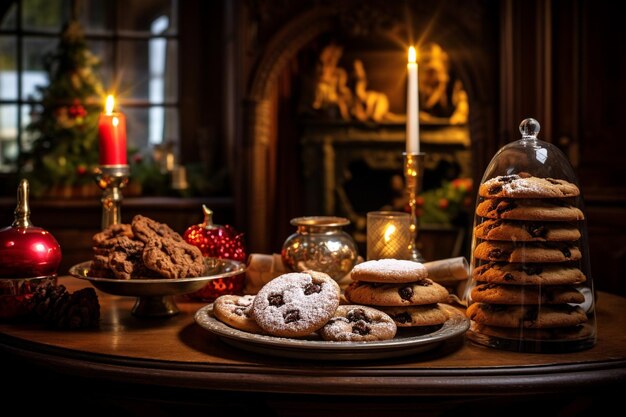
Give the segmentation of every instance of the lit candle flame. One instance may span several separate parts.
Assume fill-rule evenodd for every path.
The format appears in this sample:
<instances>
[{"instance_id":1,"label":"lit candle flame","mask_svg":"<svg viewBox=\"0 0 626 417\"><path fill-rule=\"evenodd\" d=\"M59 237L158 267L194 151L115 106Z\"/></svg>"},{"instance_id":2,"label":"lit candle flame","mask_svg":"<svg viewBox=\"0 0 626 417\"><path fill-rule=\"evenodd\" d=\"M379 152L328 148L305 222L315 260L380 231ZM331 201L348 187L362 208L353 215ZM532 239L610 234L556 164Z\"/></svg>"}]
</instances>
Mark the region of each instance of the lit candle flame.
<instances>
[{"instance_id":1,"label":"lit candle flame","mask_svg":"<svg viewBox=\"0 0 626 417\"><path fill-rule=\"evenodd\" d=\"M384 240L387 244L391 239L391 236L396 232L396 228L395 225L391 224L392 225L388 225L384 233Z\"/></svg>"},{"instance_id":2,"label":"lit candle flame","mask_svg":"<svg viewBox=\"0 0 626 417\"><path fill-rule=\"evenodd\" d=\"M414 47L412 46L410 46L408 52L408 62L411 63L416 63L416 51Z\"/></svg>"},{"instance_id":3,"label":"lit candle flame","mask_svg":"<svg viewBox=\"0 0 626 417\"><path fill-rule=\"evenodd\" d=\"M108 95L106 100L105 109L106 114L108 115L112 114L114 106L114 99L113 95Z\"/></svg>"}]
</instances>

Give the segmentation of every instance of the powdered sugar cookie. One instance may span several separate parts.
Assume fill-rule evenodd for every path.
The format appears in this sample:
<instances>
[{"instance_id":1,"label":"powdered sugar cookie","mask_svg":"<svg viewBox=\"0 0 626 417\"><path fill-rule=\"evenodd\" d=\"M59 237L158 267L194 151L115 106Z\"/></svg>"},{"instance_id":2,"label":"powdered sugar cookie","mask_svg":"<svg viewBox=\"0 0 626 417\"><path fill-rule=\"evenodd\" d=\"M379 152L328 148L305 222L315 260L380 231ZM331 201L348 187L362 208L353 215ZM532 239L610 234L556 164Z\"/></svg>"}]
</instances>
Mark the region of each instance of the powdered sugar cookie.
<instances>
[{"instance_id":1,"label":"powdered sugar cookie","mask_svg":"<svg viewBox=\"0 0 626 417\"><path fill-rule=\"evenodd\" d=\"M324 340L333 341L374 341L391 339L396 335L397 328L393 320L385 313L376 309L360 305L341 305L337 309L333 317L320 330L320 334Z\"/></svg>"},{"instance_id":2,"label":"powdered sugar cookie","mask_svg":"<svg viewBox=\"0 0 626 417\"><path fill-rule=\"evenodd\" d=\"M248 332L258 334L263 333L263 331L251 316L252 305L255 297L248 295L243 296L233 295L224 295L217 298L213 305L213 313L217 319L234 328Z\"/></svg>"},{"instance_id":3,"label":"powdered sugar cookie","mask_svg":"<svg viewBox=\"0 0 626 417\"><path fill-rule=\"evenodd\" d=\"M264 286L257 295L253 303L252 315L261 328L271 335L289 337L297 337L307 335L321 328L334 314L339 304L340 289L337 283L327 275L319 272L307 271L300 273L290 273L279 276Z\"/></svg>"},{"instance_id":4,"label":"powdered sugar cookie","mask_svg":"<svg viewBox=\"0 0 626 417\"><path fill-rule=\"evenodd\" d=\"M479 189L479 194L481 197L494 198L511 197L509 198L562 198L579 196L580 192L577 186L567 181L560 179L535 177L525 173L514 174L496 177L484 182Z\"/></svg>"},{"instance_id":5,"label":"powdered sugar cookie","mask_svg":"<svg viewBox=\"0 0 626 417\"><path fill-rule=\"evenodd\" d=\"M361 263L357 265L352 269L351 278L356 281L390 283L402 283L418 281L427 278L428 273L425 267L420 263L406 260L388 259L383 259L379 260L373 260Z\"/></svg>"}]
</instances>

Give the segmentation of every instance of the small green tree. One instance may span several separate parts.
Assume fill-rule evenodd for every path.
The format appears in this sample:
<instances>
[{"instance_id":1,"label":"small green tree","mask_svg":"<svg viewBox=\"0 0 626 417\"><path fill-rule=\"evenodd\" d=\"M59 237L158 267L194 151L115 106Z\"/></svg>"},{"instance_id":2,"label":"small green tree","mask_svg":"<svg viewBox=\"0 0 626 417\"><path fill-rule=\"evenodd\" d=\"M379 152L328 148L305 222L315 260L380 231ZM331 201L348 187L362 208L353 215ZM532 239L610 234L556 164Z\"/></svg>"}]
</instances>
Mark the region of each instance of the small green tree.
<instances>
[{"instance_id":1,"label":"small green tree","mask_svg":"<svg viewBox=\"0 0 626 417\"><path fill-rule=\"evenodd\" d=\"M86 44L83 31L73 7L72 19L64 26L57 49L44 58L44 67L49 76L49 86L39 87L42 99L41 104L35 107L33 121L27 128L34 138L31 150L23 155L25 171L32 184L33 192L40 195L55 185L76 185L94 182L91 173L98 162L97 126L99 114L102 110L104 90L95 70L99 64L99 59L91 53Z\"/></svg>"}]
</instances>

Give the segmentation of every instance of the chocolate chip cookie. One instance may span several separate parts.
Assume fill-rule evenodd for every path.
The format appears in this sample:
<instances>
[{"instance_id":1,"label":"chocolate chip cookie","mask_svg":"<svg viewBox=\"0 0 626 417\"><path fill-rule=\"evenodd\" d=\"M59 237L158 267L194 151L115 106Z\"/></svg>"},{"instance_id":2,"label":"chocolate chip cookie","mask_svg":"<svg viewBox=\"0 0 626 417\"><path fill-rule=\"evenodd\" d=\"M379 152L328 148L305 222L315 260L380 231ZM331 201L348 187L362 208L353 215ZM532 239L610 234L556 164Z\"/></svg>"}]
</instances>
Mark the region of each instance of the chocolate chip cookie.
<instances>
[{"instance_id":1,"label":"chocolate chip cookie","mask_svg":"<svg viewBox=\"0 0 626 417\"><path fill-rule=\"evenodd\" d=\"M433 304L447 301L448 295L448 291L442 286L429 279L424 279L416 282L397 284L390 284L372 283L357 281L350 284L345 290L344 296L351 302L355 304L363 304L377 306L400 306Z\"/></svg>"},{"instance_id":2,"label":"chocolate chip cookie","mask_svg":"<svg viewBox=\"0 0 626 417\"><path fill-rule=\"evenodd\" d=\"M537 241L541 242L550 241L576 241L580 238L581 234L577 226L566 222L526 222L489 219L474 227L475 237L484 240L532 242Z\"/></svg>"},{"instance_id":3,"label":"chocolate chip cookie","mask_svg":"<svg viewBox=\"0 0 626 417\"><path fill-rule=\"evenodd\" d=\"M300 273L292 273L284 274L267 283L259 292L255 298L252 309L252 315L261 328L268 333L275 336L292 337L298 337L307 335L319 329L330 320L339 305L340 289L337 283L327 275L319 272L307 271Z\"/></svg>"},{"instance_id":4,"label":"chocolate chip cookie","mask_svg":"<svg viewBox=\"0 0 626 417\"><path fill-rule=\"evenodd\" d=\"M426 305L399 307L381 307L381 310L388 314L394 321L398 327L413 327L430 326L442 324L448 320L448 315L445 310L441 308L437 303L432 305Z\"/></svg>"},{"instance_id":5,"label":"chocolate chip cookie","mask_svg":"<svg viewBox=\"0 0 626 417\"><path fill-rule=\"evenodd\" d=\"M488 283L479 285L473 288L471 292L471 297L474 302L481 302L495 304L519 305L524 304L561 304L570 303L579 304L585 301L583 294L571 286L525 286L503 285Z\"/></svg>"},{"instance_id":6,"label":"chocolate chip cookie","mask_svg":"<svg viewBox=\"0 0 626 417\"><path fill-rule=\"evenodd\" d=\"M561 179L535 177L525 173L514 174L496 177L486 181L479 187L479 196L487 198L560 198L575 197L580 195L580 191L576 185Z\"/></svg>"},{"instance_id":7,"label":"chocolate chip cookie","mask_svg":"<svg viewBox=\"0 0 626 417\"><path fill-rule=\"evenodd\" d=\"M584 215L581 210L573 206L566 200L551 199L517 200L508 198L504 199L486 199L478 204L476 210L477 215L484 218L516 220L545 221L575 221L584 219Z\"/></svg>"},{"instance_id":8,"label":"chocolate chip cookie","mask_svg":"<svg viewBox=\"0 0 626 417\"><path fill-rule=\"evenodd\" d=\"M532 305L502 305L479 303L473 303L468 308L466 313L469 318L480 324L499 327L515 328L519 327L528 328L550 328L575 326L587 322L587 317L584 311L579 307L567 304L557 305L544 305L540 306Z\"/></svg>"},{"instance_id":9,"label":"chocolate chip cookie","mask_svg":"<svg viewBox=\"0 0 626 417\"><path fill-rule=\"evenodd\" d=\"M566 244L552 244L542 243L516 244L505 242L486 241L478 244L474 251L474 257L478 259L490 261L503 261L513 263L554 263L572 261L581 259L581 253L578 247Z\"/></svg>"},{"instance_id":10,"label":"chocolate chip cookie","mask_svg":"<svg viewBox=\"0 0 626 417\"><path fill-rule=\"evenodd\" d=\"M264 332L258 325L251 315L252 305L255 297L248 295L241 296L235 295L224 295L217 298L213 304L213 313L217 319L230 326L237 329L256 334L260 334Z\"/></svg>"},{"instance_id":11,"label":"chocolate chip cookie","mask_svg":"<svg viewBox=\"0 0 626 417\"><path fill-rule=\"evenodd\" d=\"M340 305L335 312L332 318L320 329L319 333L324 340L331 341L350 341L354 342L387 340L391 339L395 336L397 329L396 325L392 319L388 315L381 311L370 307L359 305Z\"/></svg>"},{"instance_id":12,"label":"chocolate chip cookie","mask_svg":"<svg viewBox=\"0 0 626 417\"><path fill-rule=\"evenodd\" d=\"M573 267L560 265L511 263L490 262L475 268L472 272L472 277L475 281L482 282L516 285L571 285L580 284L586 281L586 277L580 269Z\"/></svg>"}]
</instances>

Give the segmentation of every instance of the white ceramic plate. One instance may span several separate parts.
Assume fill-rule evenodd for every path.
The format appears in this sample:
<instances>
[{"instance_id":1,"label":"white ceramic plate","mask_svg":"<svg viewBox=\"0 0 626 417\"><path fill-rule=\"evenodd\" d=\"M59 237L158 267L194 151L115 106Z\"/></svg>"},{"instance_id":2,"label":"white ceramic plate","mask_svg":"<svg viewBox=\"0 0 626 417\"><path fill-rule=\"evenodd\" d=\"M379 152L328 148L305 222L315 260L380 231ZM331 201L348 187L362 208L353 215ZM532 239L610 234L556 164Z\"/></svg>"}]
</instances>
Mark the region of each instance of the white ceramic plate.
<instances>
[{"instance_id":1,"label":"white ceramic plate","mask_svg":"<svg viewBox=\"0 0 626 417\"><path fill-rule=\"evenodd\" d=\"M470 321L461 313L452 307L443 305L450 313L450 318L439 329L423 335L418 329L405 328L399 329L395 338L387 341L363 342L334 342L324 341L314 335L302 339L284 338L250 333L235 329L217 320L213 313L213 305L210 304L196 311L195 320L201 327L218 336L225 342L240 349L275 356L319 360L355 360L389 358L425 352L435 348L446 341L462 335L466 332L469 327Z\"/></svg>"}]
</instances>

